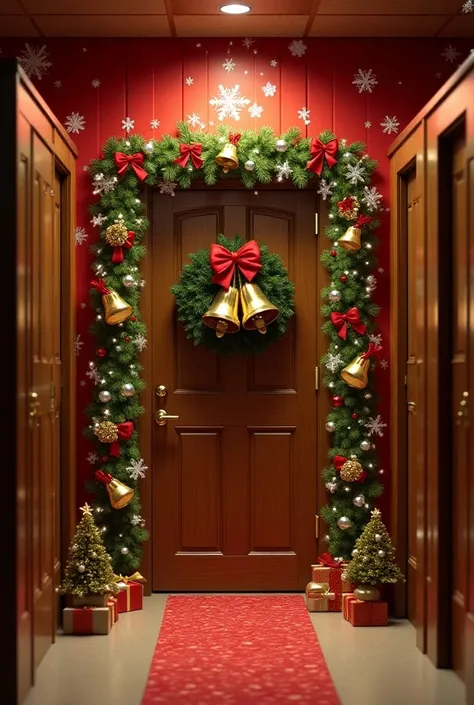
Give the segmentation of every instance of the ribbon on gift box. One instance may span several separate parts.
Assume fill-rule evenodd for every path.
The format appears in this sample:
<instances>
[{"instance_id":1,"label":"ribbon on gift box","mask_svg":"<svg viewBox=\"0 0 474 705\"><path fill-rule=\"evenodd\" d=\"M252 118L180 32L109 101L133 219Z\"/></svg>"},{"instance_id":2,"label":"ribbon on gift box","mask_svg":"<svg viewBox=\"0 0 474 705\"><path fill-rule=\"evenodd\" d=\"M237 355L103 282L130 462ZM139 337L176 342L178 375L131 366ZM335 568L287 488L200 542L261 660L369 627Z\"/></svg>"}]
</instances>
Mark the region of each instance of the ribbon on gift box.
<instances>
[{"instance_id":1,"label":"ribbon on gift box","mask_svg":"<svg viewBox=\"0 0 474 705\"><path fill-rule=\"evenodd\" d=\"M119 612L127 612L142 609L143 599L143 584L126 578L116 583L116 584L120 591L117 596Z\"/></svg>"},{"instance_id":2,"label":"ribbon on gift box","mask_svg":"<svg viewBox=\"0 0 474 705\"><path fill-rule=\"evenodd\" d=\"M335 559L327 552L318 557L318 563L322 566L333 568L344 568L344 561Z\"/></svg>"},{"instance_id":3,"label":"ribbon on gift box","mask_svg":"<svg viewBox=\"0 0 474 705\"><path fill-rule=\"evenodd\" d=\"M87 606L78 608L65 608L63 612L63 617L64 633L78 635L108 634L114 623L113 610L111 606L103 607L90 607Z\"/></svg>"},{"instance_id":4,"label":"ribbon on gift box","mask_svg":"<svg viewBox=\"0 0 474 705\"><path fill-rule=\"evenodd\" d=\"M134 582L144 584L148 581L138 572L136 572L130 576L114 575L114 582L123 582L125 583L130 582Z\"/></svg>"}]
</instances>

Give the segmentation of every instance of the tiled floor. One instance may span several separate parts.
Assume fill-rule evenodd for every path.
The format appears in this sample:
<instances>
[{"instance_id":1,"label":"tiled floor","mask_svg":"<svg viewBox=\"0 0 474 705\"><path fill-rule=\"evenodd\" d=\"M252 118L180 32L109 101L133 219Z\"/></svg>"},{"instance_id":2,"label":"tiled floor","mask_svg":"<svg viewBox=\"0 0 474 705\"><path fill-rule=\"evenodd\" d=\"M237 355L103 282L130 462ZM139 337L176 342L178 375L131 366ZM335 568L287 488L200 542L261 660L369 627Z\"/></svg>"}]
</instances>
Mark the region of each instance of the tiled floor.
<instances>
[{"instance_id":1,"label":"tiled floor","mask_svg":"<svg viewBox=\"0 0 474 705\"><path fill-rule=\"evenodd\" d=\"M342 619L340 614L318 613L311 616L343 705L465 705L463 684L453 673L436 669L416 649L414 632L410 624L398 621L385 628L354 628ZM58 637L56 644L50 649L39 669L36 685L24 705L140 705L141 699L164 610L166 596L156 594L145 600L143 611L123 615L108 637ZM308 647L308 660L312 653ZM185 705L194 705L189 701Z\"/></svg>"}]
</instances>

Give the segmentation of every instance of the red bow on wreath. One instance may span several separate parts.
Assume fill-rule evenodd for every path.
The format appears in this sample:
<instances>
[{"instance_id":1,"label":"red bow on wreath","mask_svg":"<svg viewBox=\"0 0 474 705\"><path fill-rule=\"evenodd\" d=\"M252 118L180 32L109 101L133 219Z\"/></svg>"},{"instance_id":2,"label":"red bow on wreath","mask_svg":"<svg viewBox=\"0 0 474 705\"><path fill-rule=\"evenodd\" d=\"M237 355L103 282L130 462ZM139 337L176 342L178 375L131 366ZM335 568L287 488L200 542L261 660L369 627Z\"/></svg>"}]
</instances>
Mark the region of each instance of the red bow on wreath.
<instances>
[{"instance_id":1,"label":"red bow on wreath","mask_svg":"<svg viewBox=\"0 0 474 705\"><path fill-rule=\"evenodd\" d=\"M142 153L138 153L127 155L122 152L114 152L114 160L118 169L117 173L121 176L125 176L124 175L129 166L132 168L135 174L140 181L144 181L149 174L144 170L142 166L144 162L144 156Z\"/></svg>"},{"instance_id":2,"label":"red bow on wreath","mask_svg":"<svg viewBox=\"0 0 474 705\"><path fill-rule=\"evenodd\" d=\"M127 240L121 245L115 246L113 251L112 258L112 263L116 264L117 263L123 263L124 259L123 251L123 247L129 249L133 246L134 240L136 236L136 232L130 231L128 233Z\"/></svg>"},{"instance_id":3,"label":"red bow on wreath","mask_svg":"<svg viewBox=\"0 0 474 705\"><path fill-rule=\"evenodd\" d=\"M367 215L360 215L354 227L359 229L368 224L372 221L372 217Z\"/></svg>"},{"instance_id":4,"label":"red bow on wreath","mask_svg":"<svg viewBox=\"0 0 474 705\"><path fill-rule=\"evenodd\" d=\"M116 424L116 427L119 439L122 440L126 441L130 439L132 435L134 428L134 424L130 421L120 423ZM118 439L110 444L109 454L114 457L120 457L120 445Z\"/></svg>"},{"instance_id":5,"label":"red bow on wreath","mask_svg":"<svg viewBox=\"0 0 474 705\"><path fill-rule=\"evenodd\" d=\"M200 143L189 144L181 143L179 147L180 151L180 156L175 159L174 163L178 164L182 167L185 168L191 156L191 158L195 168L198 169L202 166L203 160L201 156L202 150L202 144Z\"/></svg>"},{"instance_id":6,"label":"red bow on wreath","mask_svg":"<svg viewBox=\"0 0 474 705\"><path fill-rule=\"evenodd\" d=\"M232 252L218 244L211 244L210 251L210 262L213 273L212 282L217 284L228 290L237 266L248 281L251 281L260 270L262 266L260 260L260 249L258 244L254 239L245 244L236 252Z\"/></svg>"},{"instance_id":7,"label":"red bow on wreath","mask_svg":"<svg viewBox=\"0 0 474 705\"><path fill-rule=\"evenodd\" d=\"M332 556L327 552L317 558L318 564L326 567L335 568L343 568L344 566L343 561L338 561L332 558Z\"/></svg>"},{"instance_id":8,"label":"red bow on wreath","mask_svg":"<svg viewBox=\"0 0 474 705\"><path fill-rule=\"evenodd\" d=\"M333 460L333 464L336 472L340 472L344 464L347 462L348 458L343 456L336 455ZM358 480L358 482L362 482L366 479L367 474L365 470L363 470Z\"/></svg>"},{"instance_id":9,"label":"red bow on wreath","mask_svg":"<svg viewBox=\"0 0 474 705\"><path fill-rule=\"evenodd\" d=\"M368 359L372 356L382 351L382 346L378 345L375 344L371 342L368 347L367 351L361 355L361 359L366 360L364 359Z\"/></svg>"},{"instance_id":10,"label":"red bow on wreath","mask_svg":"<svg viewBox=\"0 0 474 705\"><path fill-rule=\"evenodd\" d=\"M111 482L113 478L112 475L105 473L101 470L97 470L95 473L95 477L97 481L103 483L101 484L107 485Z\"/></svg>"},{"instance_id":11,"label":"red bow on wreath","mask_svg":"<svg viewBox=\"0 0 474 705\"><path fill-rule=\"evenodd\" d=\"M228 142L236 146L238 143L241 137L241 135L240 133L232 134L234 133L229 133Z\"/></svg>"},{"instance_id":12,"label":"red bow on wreath","mask_svg":"<svg viewBox=\"0 0 474 705\"><path fill-rule=\"evenodd\" d=\"M338 336L345 340L347 336L347 326L348 324L358 333L362 335L366 333L366 326L360 319L360 315L357 307L353 307L346 312L347 313L332 312L330 317L332 322L338 331Z\"/></svg>"},{"instance_id":13,"label":"red bow on wreath","mask_svg":"<svg viewBox=\"0 0 474 705\"><path fill-rule=\"evenodd\" d=\"M336 158L338 149L338 142L336 137L325 144L318 138L312 138L310 149L310 153L312 158L307 164L307 168L315 173L319 176L321 176L324 164L324 160L325 158L329 168L332 168L337 162Z\"/></svg>"}]
</instances>

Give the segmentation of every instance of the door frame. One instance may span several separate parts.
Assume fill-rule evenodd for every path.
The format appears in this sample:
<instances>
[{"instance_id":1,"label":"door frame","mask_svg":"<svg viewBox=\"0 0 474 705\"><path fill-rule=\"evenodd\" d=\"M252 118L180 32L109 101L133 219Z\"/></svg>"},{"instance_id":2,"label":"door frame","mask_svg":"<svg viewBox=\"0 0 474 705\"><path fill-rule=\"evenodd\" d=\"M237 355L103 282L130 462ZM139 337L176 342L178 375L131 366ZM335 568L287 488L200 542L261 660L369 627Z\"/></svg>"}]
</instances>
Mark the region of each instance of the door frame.
<instances>
[{"instance_id":1,"label":"door frame","mask_svg":"<svg viewBox=\"0 0 474 705\"><path fill-rule=\"evenodd\" d=\"M151 380L152 360L152 350L150 345L142 353L140 362L143 366L143 376L146 386L140 399L145 411L138 421L137 428L140 438L141 453L150 469L148 475L139 482L142 510L142 515L150 532L150 536L144 547L141 568L147 579L144 589L144 595L152 595L153 534L153 505L151 488L152 473L156 472L157 462L153 463L153 415L155 406L154 391L155 380ZM316 554L321 551L324 527L319 520L318 509L326 492L321 470L327 464L327 455L330 447L328 436L323 424L318 423L315 432L317 436L317 505L314 510L315 522ZM330 410L329 395L320 393L322 385L316 383L320 376L320 359L328 341L321 330L323 319L319 306L317 306L317 353L315 377L316 411L318 419L326 417ZM321 207L323 203L316 192L317 182L302 190L314 192L316 244L318 261L323 250L328 248L324 235L325 228L329 223L329 210L327 206ZM140 265L141 276L145 281L152 282L152 234L155 226L151 217L150 224L142 242L147 248L150 255L142 259ZM153 320L153 294L151 285L144 288L141 300L141 315L148 328ZM203 182L194 182L190 190L220 191L225 190L246 190L245 186L237 181L230 181L210 187ZM147 213L153 214L153 188L144 185L142 197ZM298 190L291 184L284 183L259 185L258 191L271 191ZM318 271L318 290L329 283L329 273L320 265ZM308 581L311 576L311 566L308 566Z\"/></svg>"}]
</instances>

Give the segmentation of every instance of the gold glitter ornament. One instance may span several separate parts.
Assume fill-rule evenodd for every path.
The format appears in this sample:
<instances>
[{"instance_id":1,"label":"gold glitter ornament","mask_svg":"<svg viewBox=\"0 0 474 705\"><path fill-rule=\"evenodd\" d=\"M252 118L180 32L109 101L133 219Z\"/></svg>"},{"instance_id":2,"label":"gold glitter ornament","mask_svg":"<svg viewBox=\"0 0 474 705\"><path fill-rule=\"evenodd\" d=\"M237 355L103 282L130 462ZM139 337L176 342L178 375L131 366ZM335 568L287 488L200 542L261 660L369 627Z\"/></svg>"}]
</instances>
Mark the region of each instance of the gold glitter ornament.
<instances>
[{"instance_id":1,"label":"gold glitter ornament","mask_svg":"<svg viewBox=\"0 0 474 705\"><path fill-rule=\"evenodd\" d=\"M341 466L340 476L343 481L348 482L354 482L360 479L363 472L363 468L359 462L354 460L348 460Z\"/></svg>"},{"instance_id":2,"label":"gold glitter ornament","mask_svg":"<svg viewBox=\"0 0 474 705\"><path fill-rule=\"evenodd\" d=\"M344 199L338 203L339 212L342 217L348 220L356 220L359 213L360 205L357 198L353 196L349 196Z\"/></svg>"},{"instance_id":3,"label":"gold glitter ornament","mask_svg":"<svg viewBox=\"0 0 474 705\"><path fill-rule=\"evenodd\" d=\"M118 432L116 426L113 422L109 421L101 421L95 431L95 433L98 439L103 443L113 443L118 440Z\"/></svg>"},{"instance_id":4,"label":"gold glitter ornament","mask_svg":"<svg viewBox=\"0 0 474 705\"><path fill-rule=\"evenodd\" d=\"M105 235L105 239L108 244L115 247L123 246L127 240L128 236L128 231L126 227L123 223L115 223L107 227Z\"/></svg>"}]
</instances>

